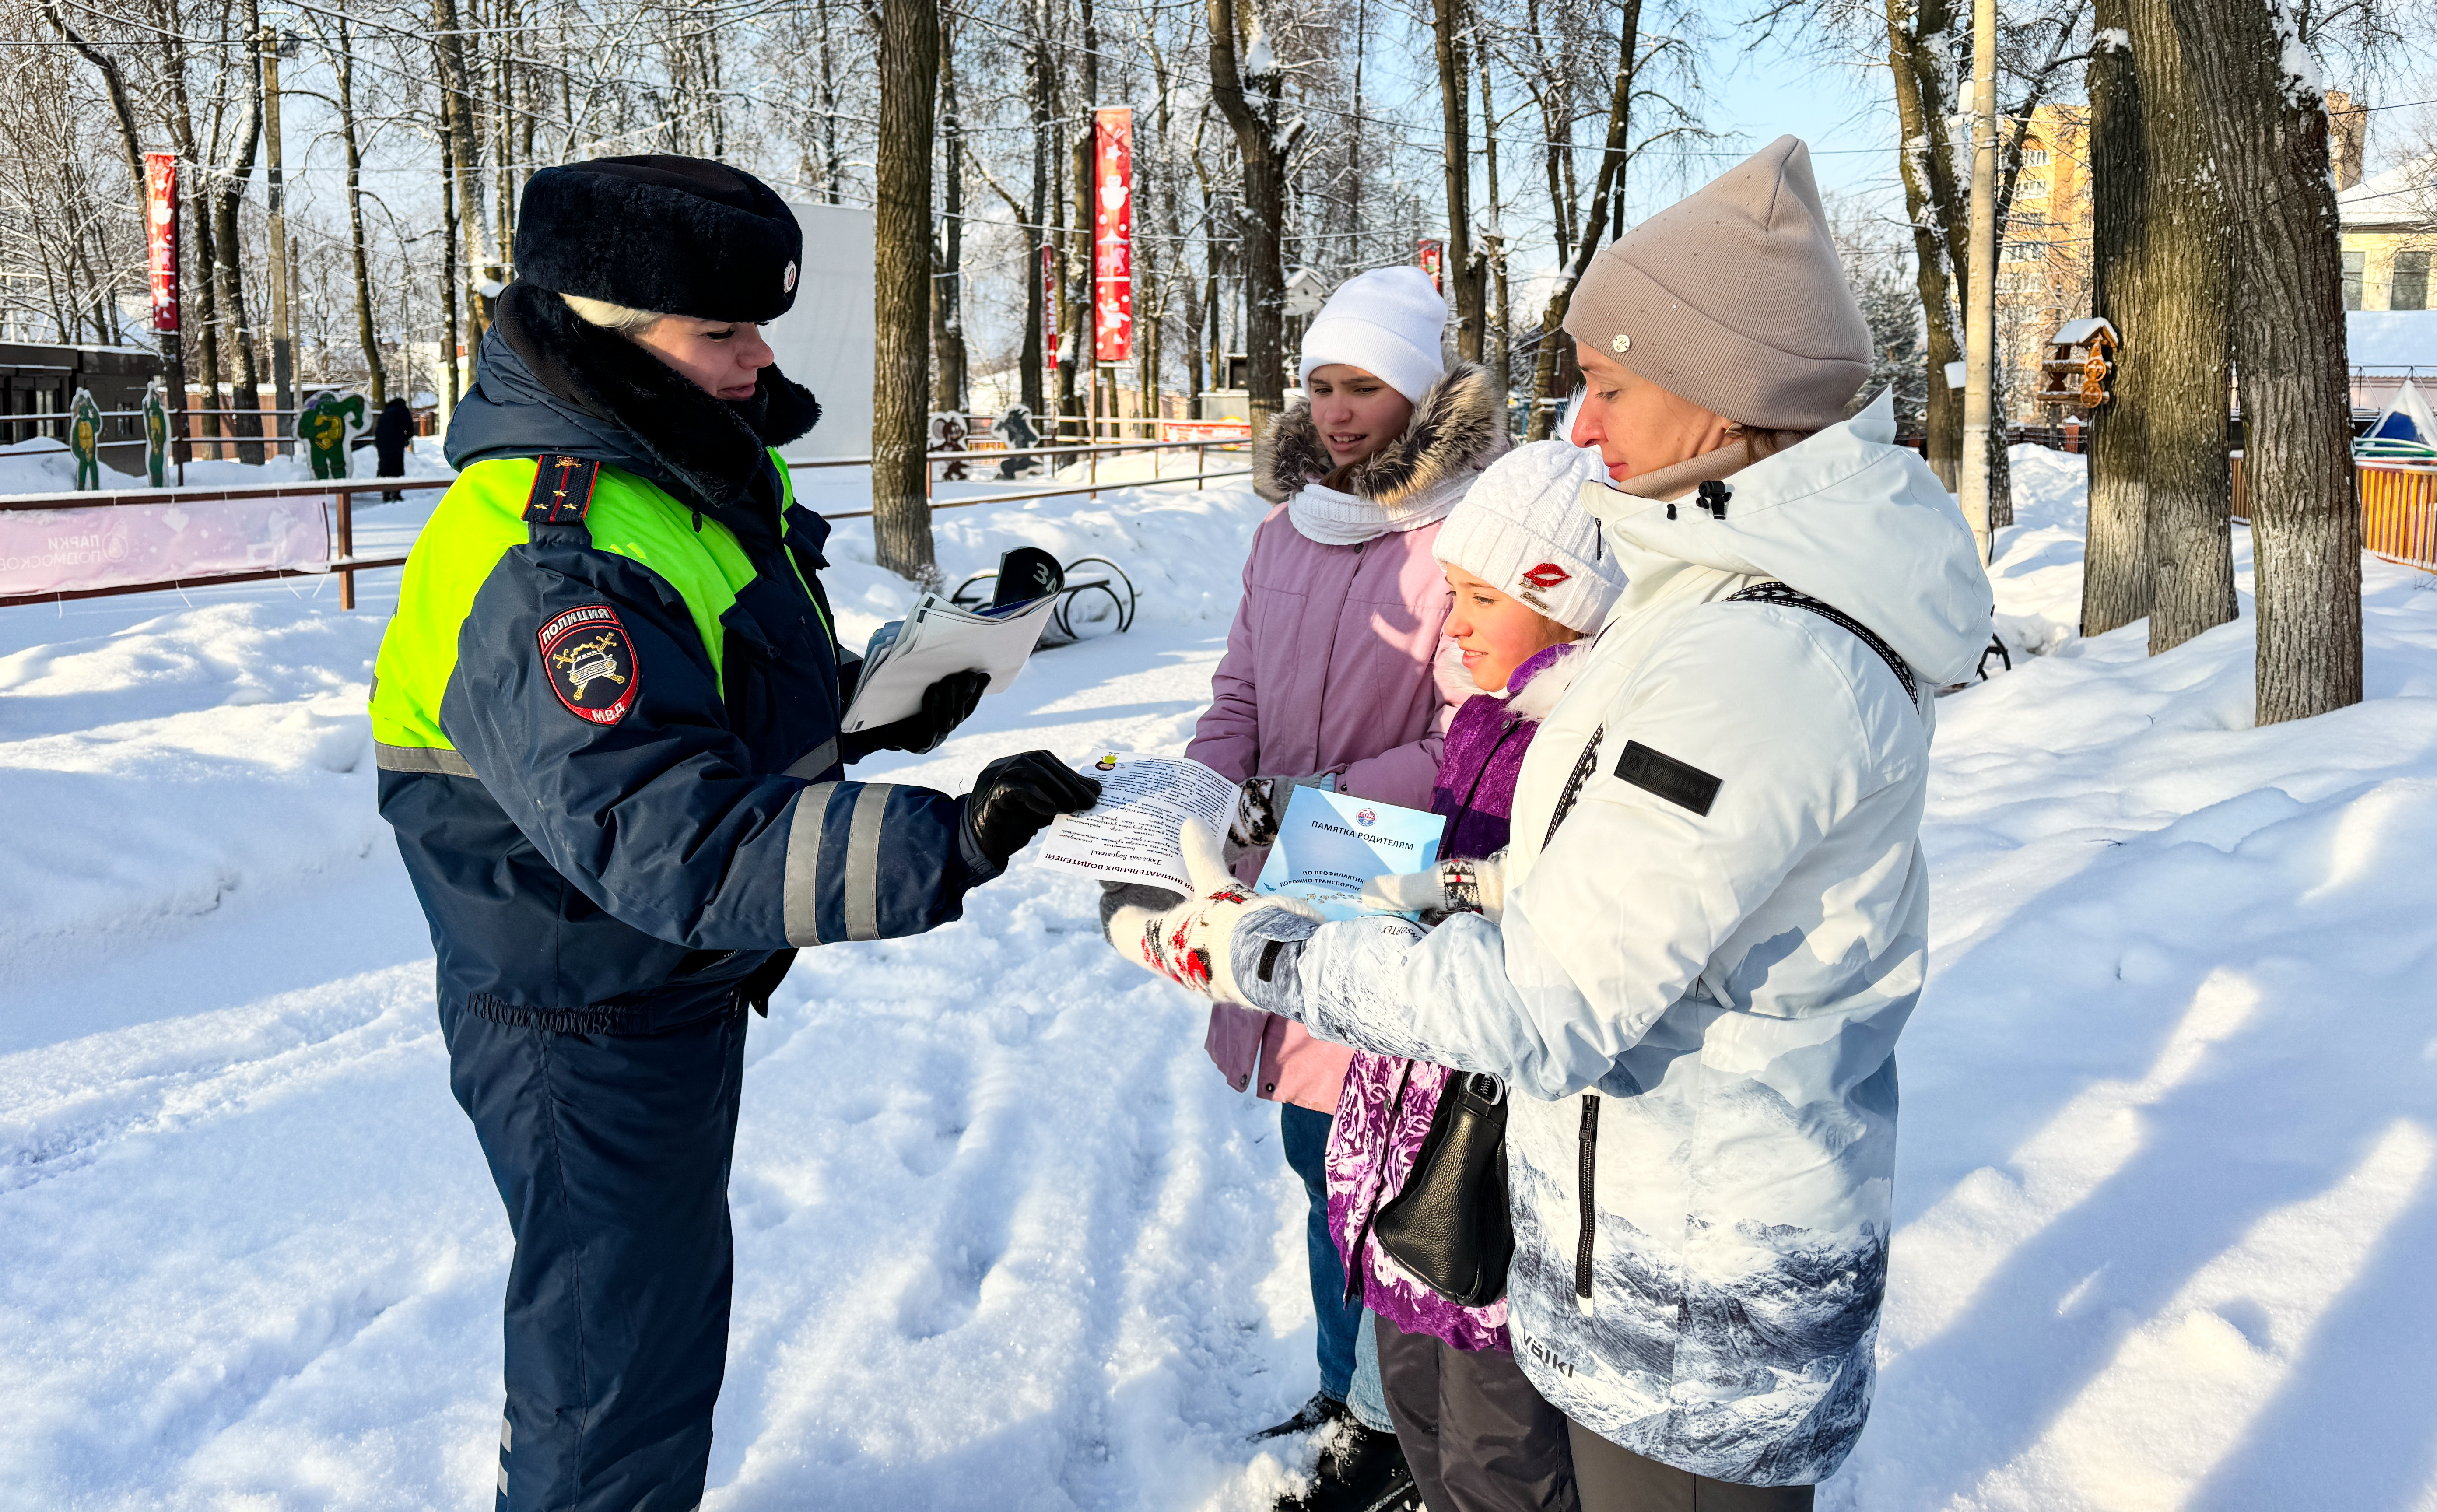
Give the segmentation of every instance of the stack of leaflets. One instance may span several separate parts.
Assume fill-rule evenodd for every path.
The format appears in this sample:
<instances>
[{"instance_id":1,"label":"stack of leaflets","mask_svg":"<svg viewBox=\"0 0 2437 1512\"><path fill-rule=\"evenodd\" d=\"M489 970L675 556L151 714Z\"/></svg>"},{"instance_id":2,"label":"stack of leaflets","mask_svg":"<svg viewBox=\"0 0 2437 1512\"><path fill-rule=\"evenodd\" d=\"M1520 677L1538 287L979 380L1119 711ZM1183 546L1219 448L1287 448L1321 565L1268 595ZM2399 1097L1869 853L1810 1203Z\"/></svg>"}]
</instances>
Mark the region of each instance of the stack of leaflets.
<instances>
[{"instance_id":1,"label":"stack of leaflets","mask_svg":"<svg viewBox=\"0 0 2437 1512\"><path fill-rule=\"evenodd\" d=\"M1013 679L1036 647L1056 606L1055 594L1001 607L968 607L927 593L904 619L883 626L870 640L842 727L847 733L893 723L920 712L923 693L936 681L959 672L981 670L991 675L987 692L999 693Z\"/></svg>"}]
</instances>

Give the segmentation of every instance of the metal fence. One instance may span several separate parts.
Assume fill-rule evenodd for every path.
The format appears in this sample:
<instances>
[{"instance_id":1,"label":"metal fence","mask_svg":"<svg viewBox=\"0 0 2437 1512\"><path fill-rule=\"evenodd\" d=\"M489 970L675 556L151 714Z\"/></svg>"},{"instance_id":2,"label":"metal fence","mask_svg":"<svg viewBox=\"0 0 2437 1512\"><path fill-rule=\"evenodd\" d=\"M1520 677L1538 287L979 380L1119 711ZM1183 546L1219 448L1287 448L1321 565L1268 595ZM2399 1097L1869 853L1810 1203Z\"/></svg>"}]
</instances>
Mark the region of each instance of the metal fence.
<instances>
[{"instance_id":1,"label":"metal fence","mask_svg":"<svg viewBox=\"0 0 2437 1512\"><path fill-rule=\"evenodd\" d=\"M1249 475L1249 466L1211 471L1208 452L1248 452L1251 444L1238 438L1040 447L1026 451L927 452L926 501L933 510L1097 493L1103 488L1193 483L1198 491L1205 483ZM359 495L446 489L453 479L355 478L333 481L70 492L0 496L0 513L78 510L288 499L321 500L328 512L329 559L307 565L220 571L101 587L0 595L3 607L176 589L192 586L334 574L340 579L342 609L356 608L356 572L403 566L405 554L358 557L354 548L354 501ZM1090 477L1081 483L997 492L971 498L929 498L944 466L956 463L994 465L1011 456L1043 458L1054 483L1060 458L1085 460ZM1103 455L1153 452L1152 478L1098 482L1096 466ZM869 466L872 458L862 456L788 462L791 471ZM1163 474L1158 453L1190 450L1194 468ZM871 509L823 512L831 519L869 518Z\"/></svg>"}]
</instances>

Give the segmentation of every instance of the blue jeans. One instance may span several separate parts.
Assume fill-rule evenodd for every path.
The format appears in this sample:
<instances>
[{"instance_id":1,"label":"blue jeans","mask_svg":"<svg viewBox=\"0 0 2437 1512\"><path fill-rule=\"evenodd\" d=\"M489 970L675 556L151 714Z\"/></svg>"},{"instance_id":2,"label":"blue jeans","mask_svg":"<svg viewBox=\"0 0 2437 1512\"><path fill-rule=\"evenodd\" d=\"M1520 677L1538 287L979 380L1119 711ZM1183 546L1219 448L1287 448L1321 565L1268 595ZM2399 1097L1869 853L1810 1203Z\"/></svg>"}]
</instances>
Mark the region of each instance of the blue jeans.
<instances>
[{"instance_id":1,"label":"blue jeans","mask_svg":"<svg viewBox=\"0 0 2437 1512\"><path fill-rule=\"evenodd\" d=\"M1292 1104L1281 1103L1282 1142L1289 1165L1304 1182L1309 1204L1306 1230L1308 1272L1318 1333L1317 1351L1323 1395L1349 1404L1357 1419L1378 1432L1392 1432L1376 1351L1370 1345L1367 1313L1359 1299L1348 1301L1345 1274L1328 1226L1325 1161L1333 1116Z\"/></svg>"}]
</instances>

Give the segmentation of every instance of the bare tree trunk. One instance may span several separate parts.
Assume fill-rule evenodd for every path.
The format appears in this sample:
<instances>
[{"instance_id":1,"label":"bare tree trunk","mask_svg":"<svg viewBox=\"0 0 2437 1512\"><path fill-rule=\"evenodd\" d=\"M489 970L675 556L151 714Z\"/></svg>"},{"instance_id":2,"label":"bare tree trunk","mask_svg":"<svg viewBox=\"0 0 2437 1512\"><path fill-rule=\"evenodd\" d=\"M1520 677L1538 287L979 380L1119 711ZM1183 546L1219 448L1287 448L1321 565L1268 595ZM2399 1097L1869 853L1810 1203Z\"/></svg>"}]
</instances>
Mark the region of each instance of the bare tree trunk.
<instances>
[{"instance_id":1,"label":"bare tree trunk","mask_svg":"<svg viewBox=\"0 0 2437 1512\"><path fill-rule=\"evenodd\" d=\"M837 138L837 99L833 53L833 35L828 0L820 0L817 9L819 18L818 40L820 51L819 75L819 102L823 114L822 142L825 202L833 204L838 204L842 172Z\"/></svg>"},{"instance_id":2,"label":"bare tree trunk","mask_svg":"<svg viewBox=\"0 0 2437 1512\"><path fill-rule=\"evenodd\" d=\"M934 288L935 409L960 414L967 410L968 355L962 322L961 287L964 150L962 125L955 68L953 19L942 10L939 42L939 127L941 226L938 239L940 257Z\"/></svg>"},{"instance_id":3,"label":"bare tree trunk","mask_svg":"<svg viewBox=\"0 0 2437 1512\"><path fill-rule=\"evenodd\" d=\"M1043 252L1049 245L1043 232L1053 196L1052 142L1055 78L1047 36L1047 0L1034 0L1034 42L1026 58L1033 129L1031 190L1023 274L1026 290L1026 317L1020 378L1023 403L1038 424L1044 413L1043 370L1047 358L1047 309L1043 273Z\"/></svg>"},{"instance_id":4,"label":"bare tree trunk","mask_svg":"<svg viewBox=\"0 0 2437 1512\"><path fill-rule=\"evenodd\" d=\"M452 139L445 131L441 134L441 190L443 220L440 289L442 318L439 343L445 374L445 397L452 413L462 398L459 347L462 341L459 304L461 281L457 252L460 231Z\"/></svg>"},{"instance_id":5,"label":"bare tree trunk","mask_svg":"<svg viewBox=\"0 0 2437 1512\"><path fill-rule=\"evenodd\" d=\"M2228 374L2229 267L2223 220L2197 97L2167 0L2130 0L2129 14L2145 171L2130 258L2130 284L2117 328L2142 333L2124 346L2115 394L2135 412L2149 555L2149 649L2156 655L2237 615L2230 537L2231 482L2225 443Z\"/></svg>"},{"instance_id":6,"label":"bare tree trunk","mask_svg":"<svg viewBox=\"0 0 2437 1512\"><path fill-rule=\"evenodd\" d=\"M1961 395L1947 382L1947 367L1962 359L1958 314L1957 267L1945 233L1961 211L1955 188L1942 59L1923 44L1945 30L1951 18L1944 0L1926 0L1916 9L1904 0L1886 0L1890 64L1903 140L1898 157L1916 253L1916 279L1924 315L1926 461L1946 488L1955 489L1959 475L1962 433Z\"/></svg>"},{"instance_id":7,"label":"bare tree trunk","mask_svg":"<svg viewBox=\"0 0 2437 1512\"><path fill-rule=\"evenodd\" d=\"M927 377L932 155L930 138L938 72L939 17L937 0L882 0L875 259L875 344L872 455L875 561L923 587L936 586L938 575L927 504Z\"/></svg>"},{"instance_id":8,"label":"bare tree trunk","mask_svg":"<svg viewBox=\"0 0 2437 1512\"><path fill-rule=\"evenodd\" d=\"M1078 55L1080 73L1079 97L1076 102L1081 124L1070 149L1068 185L1072 192L1072 233L1061 241L1064 271L1061 285L1069 346L1060 361L1060 412L1062 416L1081 416L1087 390L1097 400L1091 378L1097 356L1095 351L1096 306L1092 160L1095 133L1093 109L1098 102L1098 49L1093 0L1079 0L1080 45ZM1083 441L1097 439L1096 430L1087 423L1076 435Z\"/></svg>"},{"instance_id":9,"label":"bare tree trunk","mask_svg":"<svg viewBox=\"0 0 2437 1512\"><path fill-rule=\"evenodd\" d=\"M188 265L181 273L181 288L196 295L199 318L181 317L183 325L197 333L198 381L202 391L201 430L206 437L218 438L224 431L219 413L221 375L215 284L210 273L219 258L212 235L208 176L193 126L190 98L185 86L185 62L182 46L165 44L172 105L170 125L181 160L187 204L186 213L193 235L183 250ZM223 450L214 440L213 456L218 459Z\"/></svg>"},{"instance_id":10,"label":"bare tree trunk","mask_svg":"<svg viewBox=\"0 0 2437 1512\"><path fill-rule=\"evenodd\" d=\"M1272 58L1269 70L1248 74L1239 64L1239 16L1236 0L1209 0L1210 62L1214 97L1234 132L1243 168L1241 196L1236 202L1239 270L1245 303L1248 409L1254 436L1260 436L1282 411L1286 385L1283 343L1284 270L1281 233L1284 213L1285 169L1302 128L1301 122L1282 132L1278 121L1281 79Z\"/></svg>"},{"instance_id":11,"label":"bare tree trunk","mask_svg":"<svg viewBox=\"0 0 2437 1512\"><path fill-rule=\"evenodd\" d=\"M2087 88L2092 114L2088 140L2092 190L2094 240L2094 313L2110 321L2119 333L2137 329L2145 345L2149 339L2142 305L2141 255L2148 191L2145 83L2130 45L2100 45L2089 64ZM2155 567L2148 540L2147 435L2148 391L2118 379L2114 398L2090 415L2089 498L2080 628L2084 637L2104 634L2148 616L2152 608ZM2095 27L2130 36L2132 0L2096 0Z\"/></svg>"},{"instance_id":12,"label":"bare tree trunk","mask_svg":"<svg viewBox=\"0 0 2437 1512\"><path fill-rule=\"evenodd\" d=\"M1494 290L1494 308L1486 319L1487 329L1482 357L1490 371L1501 421L1506 417L1510 384L1511 306L1499 172L1499 146L1493 99L1490 50L1485 43L1476 48L1480 79L1487 196L1487 227L1483 239L1486 271Z\"/></svg>"},{"instance_id":13,"label":"bare tree trunk","mask_svg":"<svg viewBox=\"0 0 2437 1512\"><path fill-rule=\"evenodd\" d=\"M453 192L463 241L463 277L466 283L465 345L479 374L480 343L492 320L491 299L471 288L474 280L484 277L491 259L485 253L481 199L478 189L481 161L474 122L472 78L466 64L455 0L434 0L441 125L450 143L447 160L454 182Z\"/></svg>"},{"instance_id":14,"label":"bare tree trunk","mask_svg":"<svg viewBox=\"0 0 2437 1512\"><path fill-rule=\"evenodd\" d=\"M1560 77L1548 57L1539 17L1539 0L1526 0L1526 34L1531 43L1537 77L1526 82L1541 112L1544 145L1544 160L1556 247L1556 264L1562 268L1571 261L1570 237L1574 217L1561 163L1570 163L1565 135L1569 124L1561 101Z\"/></svg>"},{"instance_id":15,"label":"bare tree trunk","mask_svg":"<svg viewBox=\"0 0 2437 1512\"><path fill-rule=\"evenodd\" d=\"M1468 66L1464 31L1468 20L1462 0L1431 0L1432 26L1441 95L1443 128L1443 163L1448 227L1445 262L1457 323L1455 354L1462 361L1478 362L1481 357L1483 329L1482 269L1476 265L1470 230Z\"/></svg>"},{"instance_id":16,"label":"bare tree trunk","mask_svg":"<svg viewBox=\"0 0 2437 1512\"><path fill-rule=\"evenodd\" d=\"M244 297L238 213L259 141L262 99L261 78L251 42L260 28L248 25L249 44L242 53L249 74L247 97L233 142L230 162L211 193L215 249L213 274L221 313L229 321L236 347L236 389L230 403L233 433L253 439L239 443L238 461L258 465L263 459L259 371Z\"/></svg>"},{"instance_id":17,"label":"bare tree trunk","mask_svg":"<svg viewBox=\"0 0 2437 1512\"><path fill-rule=\"evenodd\" d=\"M336 21L338 38L336 81L346 173L346 197L350 234L350 247L359 342L368 370L371 403L377 409L385 404L387 394L384 370L376 331L366 242L359 197L360 153L352 86L353 58L347 24L342 18Z\"/></svg>"},{"instance_id":18,"label":"bare tree trunk","mask_svg":"<svg viewBox=\"0 0 2437 1512\"><path fill-rule=\"evenodd\" d=\"M1558 412L1545 401L1553 397L1567 339L1562 329L1572 293L1600 244L1600 232L1608 222L1611 196L1621 200L1624 192L1628 153L1630 114L1638 52L1640 0L1624 0L1619 61L1612 87L1607 133L1595 187L1569 263L1562 267L1542 316L1535 357L1532 413L1527 432L1531 441L1551 437Z\"/></svg>"},{"instance_id":19,"label":"bare tree trunk","mask_svg":"<svg viewBox=\"0 0 2437 1512\"><path fill-rule=\"evenodd\" d=\"M2284 62L2288 48L2300 48L2266 0L2174 0L2173 12L2200 108L2243 280L2234 306L2234 347L2241 377L2257 593L2256 719L2261 724L2306 717L2358 702L2362 696L2360 519L2355 496L2338 217L2330 170L2327 117L2318 90L2292 78Z\"/></svg>"}]
</instances>

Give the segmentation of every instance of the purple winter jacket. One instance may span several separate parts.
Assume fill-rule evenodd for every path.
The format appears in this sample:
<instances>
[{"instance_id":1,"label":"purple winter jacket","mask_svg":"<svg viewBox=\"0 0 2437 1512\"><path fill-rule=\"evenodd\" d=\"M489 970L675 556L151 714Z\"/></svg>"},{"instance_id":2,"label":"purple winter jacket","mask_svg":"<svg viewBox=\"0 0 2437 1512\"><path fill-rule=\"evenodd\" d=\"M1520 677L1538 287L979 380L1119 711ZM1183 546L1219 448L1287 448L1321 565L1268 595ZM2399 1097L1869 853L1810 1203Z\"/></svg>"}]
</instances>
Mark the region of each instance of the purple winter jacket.
<instances>
[{"instance_id":1,"label":"purple winter jacket","mask_svg":"<svg viewBox=\"0 0 2437 1512\"><path fill-rule=\"evenodd\" d=\"M1361 1052L1354 1054L1336 1113L1326 1157L1329 1227L1349 1277L1361 1276L1365 1305L1408 1334L1430 1334L1460 1349L1510 1351L1504 1299L1480 1308L1465 1308L1434 1292L1386 1254L1371 1238L1370 1225L1378 1208L1401 1190L1414 1165L1451 1070L1429 1063ZM1515 782L1539 722L1508 701L1577 647L1570 643L1547 648L1525 660L1509 678L1509 698L1477 694L1461 705L1448 728L1429 806L1452 820L1441 854L1450 858L1485 858L1506 848Z\"/></svg>"}]
</instances>

